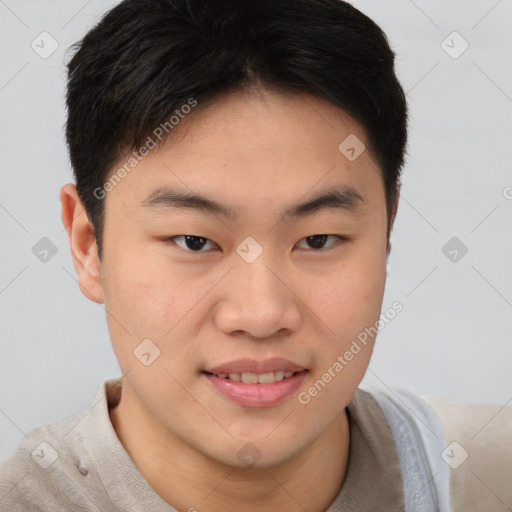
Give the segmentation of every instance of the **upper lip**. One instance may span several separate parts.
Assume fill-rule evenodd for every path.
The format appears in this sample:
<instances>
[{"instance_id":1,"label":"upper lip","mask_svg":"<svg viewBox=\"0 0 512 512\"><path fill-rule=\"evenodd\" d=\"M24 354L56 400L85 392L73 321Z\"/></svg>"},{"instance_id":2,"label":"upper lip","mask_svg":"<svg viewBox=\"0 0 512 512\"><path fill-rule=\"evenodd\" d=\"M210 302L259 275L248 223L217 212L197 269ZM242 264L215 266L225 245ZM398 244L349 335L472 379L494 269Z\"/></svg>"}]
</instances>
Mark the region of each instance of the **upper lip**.
<instances>
[{"instance_id":1,"label":"upper lip","mask_svg":"<svg viewBox=\"0 0 512 512\"><path fill-rule=\"evenodd\" d=\"M255 373L259 374L279 371L290 372L298 372L306 369L305 367L296 364L286 359L280 358L272 358L260 361L249 359L240 359L222 364L211 368L205 369L204 371L214 374L228 373Z\"/></svg>"}]
</instances>

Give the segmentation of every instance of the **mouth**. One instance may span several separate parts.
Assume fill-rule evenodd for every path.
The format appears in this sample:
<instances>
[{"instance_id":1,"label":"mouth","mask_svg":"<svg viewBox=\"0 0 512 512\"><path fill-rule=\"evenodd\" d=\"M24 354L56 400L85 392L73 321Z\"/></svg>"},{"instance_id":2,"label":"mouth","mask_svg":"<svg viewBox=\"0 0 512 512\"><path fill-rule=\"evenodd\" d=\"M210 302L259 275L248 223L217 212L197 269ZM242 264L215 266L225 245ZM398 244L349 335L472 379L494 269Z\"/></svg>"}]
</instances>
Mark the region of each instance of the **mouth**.
<instances>
[{"instance_id":1,"label":"mouth","mask_svg":"<svg viewBox=\"0 0 512 512\"><path fill-rule=\"evenodd\" d=\"M259 373L246 372L238 373L216 373L205 371L201 372L215 392L244 408L259 409L274 407L278 406L297 391L308 374L308 369L296 371L289 371L279 370L271 372Z\"/></svg>"},{"instance_id":2,"label":"mouth","mask_svg":"<svg viewBox=\"0 0 512 512\"><path fill-rule=\"evenodd\" d=\"M214 373L203 371L203 373L222 379L227 379L235 382L239 382L247 384L270 384L288 379L302 372L307 372L307 370L302 370L293 372L291 371L278 370L273 372L257 373L248 372L238 373Z\"/></svg>"}]
</instances>

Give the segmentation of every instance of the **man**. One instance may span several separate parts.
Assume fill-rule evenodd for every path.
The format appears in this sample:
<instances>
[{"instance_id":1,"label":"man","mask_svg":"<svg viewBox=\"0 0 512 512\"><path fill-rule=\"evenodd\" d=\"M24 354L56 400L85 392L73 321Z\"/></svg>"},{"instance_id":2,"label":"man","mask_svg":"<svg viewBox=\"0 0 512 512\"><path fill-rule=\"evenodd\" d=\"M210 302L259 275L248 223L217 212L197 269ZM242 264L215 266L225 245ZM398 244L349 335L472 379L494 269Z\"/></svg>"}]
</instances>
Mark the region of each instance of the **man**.
<instances>
[{"instance_id":1,"label":"man","mask_svg":"<svg viewBox=\"0 0 512 512\"><path fill-rule=\"evenodd\" d=\"M81 40L69 65L67 139L76 181L61 188L62 216L82 292L92 301L105 304L110 337L124 377L103 382L93 406L60 423L34 430L0 469L0 510L246 511L445 510L505 510L512 505L509 476L511 467L511 411L492 406L452 403L431 397L429 402L404 390L368 392L358 388L368 366L380 323L391 312L381 313L391 229L396 215L406 140L407 103L394 71L394 56L381 29L351 5L337 0L212 1L208 0L125 0L113 9ZM474 441L466 432L470 422L483 425L493 419L493 426ZM472 485L474 474L490 488L486 493Z\"/></svg>"}]
</instances>

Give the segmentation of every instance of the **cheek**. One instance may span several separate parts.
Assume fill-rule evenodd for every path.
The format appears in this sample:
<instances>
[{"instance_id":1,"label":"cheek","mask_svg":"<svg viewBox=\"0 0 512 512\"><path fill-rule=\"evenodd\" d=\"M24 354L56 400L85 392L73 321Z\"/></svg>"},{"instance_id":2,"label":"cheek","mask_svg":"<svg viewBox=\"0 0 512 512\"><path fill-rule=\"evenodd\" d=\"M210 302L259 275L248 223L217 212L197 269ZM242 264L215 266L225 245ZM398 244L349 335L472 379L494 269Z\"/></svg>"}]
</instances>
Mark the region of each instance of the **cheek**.
<instances>
[{"instance_id":1,"label":"cheek","mask_svg":"<svg viewBox=\"0 0 512 512\"><path fill-rule=\"evenodd\" d=\"M152 254L150 250L140 254L123 250L119 244L119 249L110 253L109 257L105 262L105 270L103 278L107 322L112 344L123 373L133 369L132 379L142 371L149 377L150 369L167 368L174 373L183 371L180 361L193 360L196 336L198 327L194 322L199 301L214 284L211 280L194 278L172 265L162 257L161 253ZM143 341L149 339L158 349L158 357L150 368L145 367L135 358L135 354Z\"/></svg>"},{"instance_id":2,"label":"cheek","mask_svg":"<svg viewBox=\"0 0 512 512\"><path fill-rule=\"evenodd\" d=\"M328 285L312 284L308 290L308 303L321 321L316 323L322 334L318 334L318 356L314 377L328 383L320 401L324 403L329 402L338 403L341 394L349 398L363 377L370 360L377 331L375 327L380 317L386 274L385 237L380 236L370 239L356 248L343 262L336 271L332 271L322 281Z\"/></svg>"},{"instance_id":3,"label":"cheek","mask_svg":"<svg viewBox=\"0 0 512 512\"><path fill-rule=\"evenodd\" d=\"M162 269L136 251L128 251L127 244L119 243L111 243L111 248L106 248L102 276L107 324L114 349L123 369L130 368L135 361L133 352L144 339L154 340L157 347L161 345L160 340L163 334L168 331L173 322L169 313L176 310L179 298L171 291L180 289L179 283L170 282L171 276L162 274Z\"/></svg>"},{"instance_id":4,"label":"cheek","mask_svg":"<svg viewBox=\"0 0 512 512\"><path fill-rule=\"evenodd\" d=\"M386 262L384 250L371 252L363 250L353 254L350 259L343 262L337 269L330 272L326 279L311 282L307 289L307 302L316 314L324 323L331 336L341 341L345 341L350 337L356 335L370 323L373 324L379 317L384 290L386 274Z\"/></svg>"},{"instance_id":5,"label":"cheek","mask_svg":"<svg viewBox=\"0 0 512 512\"><path fill-rule=\"evenodd\" d=\"M187 295L187 289L183 285L181 275L177 272L171 272L170 266L159 260L151 251L143 251L141 241L133 242L133 247L140 247L140 250L129 250L129 244L118 241L117 245L112 242L110 252L107 249L104 264L103 286L105 294L105 306L112 314L116 313L135 331L151 327L157 329L151 334L159 336L158 329L160 324L171 322L170 312L176 312L182 302L181 298ZM145 332L141 334L148 335L152 333Z\"/></svg>"},{"instance_id":6,"label":"cheek","mask_svg":"<svg viewBox=\"0 0 512 512\"><path fill-rule=\"evenodd\" d=\"M340 411L340 404L348 404L355 390L360 383L368 367L375 341L376 327L380 314L385 282L385 258L368 258L360 257L357 264L345 265L330 281L327 293L318 286L309 290L308 304L312 304L317 315L322 321L318 323L321 333L316 338L317 359L309 385L302 393L302 405L306 402L310 417L318 418L319 430L326 421L333 420Z\"/></svg>"}]
</instances>

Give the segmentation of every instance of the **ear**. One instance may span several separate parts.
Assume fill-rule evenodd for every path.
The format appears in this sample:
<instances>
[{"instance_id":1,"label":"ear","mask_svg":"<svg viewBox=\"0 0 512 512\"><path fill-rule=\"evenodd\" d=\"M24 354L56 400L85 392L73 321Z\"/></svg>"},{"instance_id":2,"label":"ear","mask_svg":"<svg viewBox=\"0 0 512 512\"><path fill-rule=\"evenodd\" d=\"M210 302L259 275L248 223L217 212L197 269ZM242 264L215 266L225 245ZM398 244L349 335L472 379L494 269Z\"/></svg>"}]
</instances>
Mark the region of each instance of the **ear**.
<instances>
[{"instance_id":1,"label":"ear","mask_svg":"<svg viewBox=\"0 0 512 512\"><path fill-rule=\"evenodd\" d=\"M390 238L391 232L393 227L397 212L401 189L401 184L399 183L397 184L396 193L395 202L394 202L390 216L388 227L387 240L387 256L389 256L391 248Z\"/></svg>"},{"instance_id":2,"label":"ear","mask_svg":"<svg viewBox=\"0 0 512 512\"><path fill-rule=\"evenodd\" d=\"M62 206L61 217L70 241L70 247L75 269L78 277L79 286L83 294L93 302L103 303L104 299L101 278L101 263L98 257L96 241L94 236L92 224L89 220L84 207L78 195L74 184L65 184L60 191L60 198Z\"/></svg>"}]
</instances>

